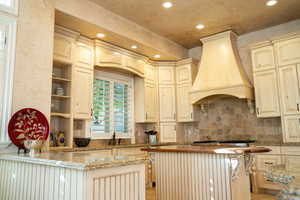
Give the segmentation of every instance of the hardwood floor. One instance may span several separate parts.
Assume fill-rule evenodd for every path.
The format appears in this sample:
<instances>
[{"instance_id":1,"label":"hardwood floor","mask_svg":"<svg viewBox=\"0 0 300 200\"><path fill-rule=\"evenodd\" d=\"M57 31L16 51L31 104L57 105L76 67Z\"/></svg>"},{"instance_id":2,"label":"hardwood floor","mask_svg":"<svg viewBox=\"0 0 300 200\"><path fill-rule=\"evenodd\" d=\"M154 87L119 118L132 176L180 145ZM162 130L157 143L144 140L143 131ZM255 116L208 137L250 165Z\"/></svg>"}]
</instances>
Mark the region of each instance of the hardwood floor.
<instances>
[{"instance_id":1,"label":"hardwood floor","mask_svg":"<svg viewBox=\"0 0 300 200\"><path fill-rule=\"evenodd\" d=\"M270 195L256 194L252 194L252 200L276 200L276 198L275 197ZM155 189L148 189L146 195L146 200L156 200L155 195Z\"/></svg>"}]
</instances>

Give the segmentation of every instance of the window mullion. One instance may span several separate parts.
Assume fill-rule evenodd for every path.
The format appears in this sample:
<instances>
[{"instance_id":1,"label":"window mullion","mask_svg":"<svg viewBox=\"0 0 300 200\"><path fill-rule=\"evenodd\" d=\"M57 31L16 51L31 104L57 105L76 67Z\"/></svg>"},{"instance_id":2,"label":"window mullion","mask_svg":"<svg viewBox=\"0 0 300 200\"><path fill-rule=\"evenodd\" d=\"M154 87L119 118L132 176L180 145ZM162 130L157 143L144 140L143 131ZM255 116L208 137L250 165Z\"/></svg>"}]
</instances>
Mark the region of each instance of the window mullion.
<instances>
[{"instance_id":1,"label":"window mullion","mask_svg":"<svg viewBox=\"0 0 300 200\"><path fill-rule=\"evenodd\" d=\"M110 120L111 118L110 123L110 134L113 134L115 132L114 127L115 126L114 123L114 105L113 107L114 103L114 86L115 82L113 81L111 81L110 88L111 91L110 96Z\"/></svg>"}]
</instances>

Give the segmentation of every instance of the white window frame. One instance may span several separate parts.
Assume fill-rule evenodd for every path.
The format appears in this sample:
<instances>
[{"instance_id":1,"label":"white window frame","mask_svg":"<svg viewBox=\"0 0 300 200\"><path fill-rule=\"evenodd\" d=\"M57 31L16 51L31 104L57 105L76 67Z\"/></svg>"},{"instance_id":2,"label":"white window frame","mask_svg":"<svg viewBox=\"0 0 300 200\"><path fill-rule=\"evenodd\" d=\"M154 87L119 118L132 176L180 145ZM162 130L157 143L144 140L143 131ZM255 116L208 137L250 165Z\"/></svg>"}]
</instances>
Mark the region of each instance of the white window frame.
<instances>
[{"instance_id":1,"label":"white window frame","mask_svg":"<svg viewBox=\"0 0 300 200\"><path fill-rule=\"evenodd\" d=\"M134 120L134 79L132 75L120 73L115 73L97 70L95 70L94 74L94 78L101 79L101 80L114 81L122 82L130 85L130 101L131 99L130 106L130 122L129 127L130 125L129 133L127 134L117 134L116 132L116 138L129 139L134 139L135 135L134 136L135 131ZM91 138L94 139L111 139L113 135L113 133L102 133L92 132L91 130ZM112 107L111 110L113 110Z\"/></svg>"},{"instance_id":2,"label":"white window frame","mask_svg":"<svg viewBox=\"0 0 300 200\"><path fill-rule=\"evenodd\" d=\"M3 4L0 4L0 11L1 11L14 15L18 15L19 0L12 0L12 6L7 6Z\"/></svg>"},{"instance_id":3,"label":"white window frame","mask_svg":"<svg viewBox=\"0 0 300 200\"><path fill-rule=\"evenodd\" d=\"M15 17L11 17L3 14L0 11L0 23L4 23L8 24L9 28L8 29L8 33L6 38L7 44L6 42L7 48L7 62L4 69L4 88L3 93L5 94L0 94L0 98L2 98L3 105L0 105L3 109L0 109L0 113L3 120L1 121L0 122L0 148L2 144L3 145L6 145L10 143L10 141L7 128L9 120L11 117L12 104L13 82L13 78L15 62L16 39L17 21Z\"/></svg>"}]
</instances>

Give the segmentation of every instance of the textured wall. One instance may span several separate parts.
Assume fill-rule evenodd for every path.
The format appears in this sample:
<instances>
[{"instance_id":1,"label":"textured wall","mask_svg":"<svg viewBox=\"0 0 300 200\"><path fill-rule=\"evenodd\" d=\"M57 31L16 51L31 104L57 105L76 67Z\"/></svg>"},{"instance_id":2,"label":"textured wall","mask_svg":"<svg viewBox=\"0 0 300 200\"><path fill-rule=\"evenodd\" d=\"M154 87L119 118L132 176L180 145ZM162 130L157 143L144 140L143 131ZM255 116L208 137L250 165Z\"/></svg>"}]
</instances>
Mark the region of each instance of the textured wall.
<instances>
[{"instance_id":1,"label":"textured wall","mask_svg":"<svg viewBox=\"0 0 300 200\"><path fill-rule=\"evenodd\" d=\"M178 142L183 143L190 143L196 140L207 140L244 139L254 139L261 143L268 144L278 144L282 143L282 135L280 118L258 119L255 114L251 114L248 108L246 100L242 100L235 98L224 98L214 102L209 105L207 114L201 114L200 121L188 124L184 124L184 132L178 134L177 137Z\"/></svg>"}]
</instances>

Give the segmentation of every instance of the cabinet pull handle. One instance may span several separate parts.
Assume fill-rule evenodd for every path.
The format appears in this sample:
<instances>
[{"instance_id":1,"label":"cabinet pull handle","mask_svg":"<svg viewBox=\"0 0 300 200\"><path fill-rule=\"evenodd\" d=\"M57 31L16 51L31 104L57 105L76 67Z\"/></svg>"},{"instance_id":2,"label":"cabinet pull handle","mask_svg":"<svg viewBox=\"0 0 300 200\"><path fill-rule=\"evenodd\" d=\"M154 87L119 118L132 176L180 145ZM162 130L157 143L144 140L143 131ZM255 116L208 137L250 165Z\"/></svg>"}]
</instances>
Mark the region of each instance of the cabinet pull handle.
<instances>
[{"instance_id":1,"label":"cabinet pull handle","mask_svg":"<svg viewBox=\"0 0 300 200\"><path fill-rule=\"evenodd\" d=\"M257 108L257 113L259 116L259 108Z\"/></svg>"},{"instance_id":2,"label":"cabinet pull handle","mask_svg":"<svg viewBox=\"0 0 300 200\"><path fill-rule=\"evenodd\" d=\"M191 113L191 119L193 119L193 113Z\"/></svg>"},{"instance_id":3,"label":"cabinet pull handle","mask_svg":"<svg viewBox=\"0 0 300 200\"><path fill-rule=\"evenodd\" d=\"M265 164L269 165L273 165L273 163L271 162L265 162Z\"/></svg>"},{"instance_id":4,"label":"cabinet pull handle","mask_svg":"<svg viewBox=\"0 0 300 200\"><path fill-rule=\"evenodd\" d=\"M148 117L148 116L147 112L146 115L146 121Z\"/></svg>"},{"instance_id":5,"label":"cabinet pull handle","mask_svg":"<svg viewBox=\"0 0 300 200\"><path fill-rule=\"evenodd\" d=\"M174 125L174 131L176 131L176 125Z\"/></svg>"},{"instance_id":6,"label":"cabinet pull handle","mask_svg":"<svg viewBox=\"0 0 300 200\"><path fill-rule=\"evenodd\" d=\"M300 111L299 107L299 103L297 103L297 111L299 112Z\"/></svg>"}]
</instances>

